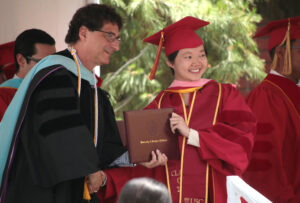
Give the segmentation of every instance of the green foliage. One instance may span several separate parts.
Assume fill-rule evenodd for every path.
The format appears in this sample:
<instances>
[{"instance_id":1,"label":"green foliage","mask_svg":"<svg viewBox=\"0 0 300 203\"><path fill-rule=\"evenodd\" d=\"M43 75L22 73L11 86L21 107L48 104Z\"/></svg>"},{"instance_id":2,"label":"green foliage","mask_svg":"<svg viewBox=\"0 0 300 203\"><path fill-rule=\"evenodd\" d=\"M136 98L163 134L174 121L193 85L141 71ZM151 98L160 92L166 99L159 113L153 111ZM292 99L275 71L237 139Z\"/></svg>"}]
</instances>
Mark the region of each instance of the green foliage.
<instances>
[{"instance_id":1,"label":"green foliage","mask_svg":"<svg viewBox=\"0 0 300 203\"><path fill-rule=\"evenodd\" d=\"M251 37L254 33L256 29L255 23L261 20L255 9L250 9L249 1L245 0L145 0L104 0L100 3L105 3L115 7L122 16L124 21L124 26L121 32L122 43L121 44L121 50L112 57L110 65L103 66L101 71L105 82L103 86L111 95L112 102L118 117L122 117L122 111L143 108L153 99L158 92L169 85L173 79L169 69L165 63L165 55L162 54L159 67L157 72L156 79L151 82L148 79L148 75L152 67L156 54L157 47L143 43L142 39L160 30L166 26L186 16L193 16L210 22L210 24L197 32L204 41L205 47L208 53L209 68L203 77L214 79L219 82L233 83L236 84L242 76L246 76L248 80L252 81L262 79L265 75L263 71L263 63L256 55L258 51L256 44Z\"/></svg>"}]
</instances>

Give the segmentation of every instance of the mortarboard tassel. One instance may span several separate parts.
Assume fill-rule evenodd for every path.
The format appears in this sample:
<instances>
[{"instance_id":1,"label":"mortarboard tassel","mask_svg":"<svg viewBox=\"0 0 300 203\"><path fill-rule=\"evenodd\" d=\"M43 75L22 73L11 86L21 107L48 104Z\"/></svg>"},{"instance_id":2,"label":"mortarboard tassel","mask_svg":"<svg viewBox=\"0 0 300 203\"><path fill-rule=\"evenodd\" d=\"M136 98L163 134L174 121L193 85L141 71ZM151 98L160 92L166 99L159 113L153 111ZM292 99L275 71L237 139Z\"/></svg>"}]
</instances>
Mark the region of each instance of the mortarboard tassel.
<instances>
[{"instance_id":1,"label":"mortarboard tassel","mask_svg":"<svg viewBox=\"0 0 300 203\"><path fill-rule=\"evenodd\" d=\"M150 74L149 77L150 80L153 80L155 77L155 73L156 73L160 58L162 46L163 46L164 37L164 33L162 30L161 34L160 41L158 46L156 58Z\"/></svg>"},{"instance_id":2,"label":"mortarboard tassel","mask_svg":"<svg viewBox=\"0 0 300 203\"><path fill-rule=\"evenodd\" d=\"M291 57L291 53L290 38L290 20L289 18L288 26L288 30L286 36L287 37L286 42L286 46L285 57L283 70L282 74L288 76L286 75L290 75L292 71Z\"/></svg>"},{"instance_id":3,"label":"mortarboard tassel","mask_svg":"<svg viewBox=\"0 0 300 203\"><path fill-rule=\"evenodd\" d=\"M283 46L285 42L286 44L286 48L284 58L284 65L282 70L280 70L280 74L282 74L286 76L291 74L292 70L291 63L291 54L290 37L290 19L287 20L289 20L288 24L288 28L285 37L278 47ZM271 69L275 70L277 66L278 57L276 52L272 63Z\"/></svg>"}]
</instances>

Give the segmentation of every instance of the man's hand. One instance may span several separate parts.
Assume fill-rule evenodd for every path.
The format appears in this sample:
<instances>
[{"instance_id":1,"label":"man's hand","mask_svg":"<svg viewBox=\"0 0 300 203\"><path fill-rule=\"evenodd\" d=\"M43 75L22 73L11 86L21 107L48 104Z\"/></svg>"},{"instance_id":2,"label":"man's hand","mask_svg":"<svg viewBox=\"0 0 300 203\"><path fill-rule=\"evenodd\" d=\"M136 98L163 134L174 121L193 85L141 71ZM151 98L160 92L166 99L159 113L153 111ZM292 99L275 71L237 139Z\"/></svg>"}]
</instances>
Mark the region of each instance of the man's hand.
<instances>
[{"instance_id":1,"label":"man's hand","mask_svg":"<svg viewBox=\"0 0 300 203\"><path fill-rule=\"evenodd\" d=\"M148 168L153 168L161 165L165 165L167 163L168 159L166 155L162 153L158 150L156 150L156 154L154 151L151 152L152 156L152 160L150 162L146 162L140 163L142 165Z\"/></svg>"},{"instance_id":2,"label":"man's hand","mask_svg":"<svg viewBox=\"0 0 300 203\"><path fill-rule=\"evenodd\" d=\"M98 171L94 173L89 175L87 178L87 184L90 195L92 193L96 193L99 189L102 184L103 181L105 177L105 175L103 171Z\"/></svg>"},{"instance_id":3,"label":"man's hand","mask_svg":"<svg viewBox=\"0 0 300 203\"><path fill-rule=\"evenodd\" d=\"M179 133L185 137L188 138L189 136L190 129L187 125L184 119L179 115L175 113L172 113L172 115L170 119L170 126L171 130L175 135L175 133L177 129Z\"/></svg>"}]
</instances>

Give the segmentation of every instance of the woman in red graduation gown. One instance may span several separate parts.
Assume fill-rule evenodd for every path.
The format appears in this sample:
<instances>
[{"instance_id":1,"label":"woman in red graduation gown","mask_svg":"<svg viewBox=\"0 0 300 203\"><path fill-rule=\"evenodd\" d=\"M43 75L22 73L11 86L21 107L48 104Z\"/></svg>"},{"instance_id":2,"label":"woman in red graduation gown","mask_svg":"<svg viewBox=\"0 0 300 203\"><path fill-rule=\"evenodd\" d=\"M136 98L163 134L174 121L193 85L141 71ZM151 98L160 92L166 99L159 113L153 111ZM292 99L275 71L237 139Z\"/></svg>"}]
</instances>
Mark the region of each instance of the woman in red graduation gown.
<instances>
[{"instance_id":1,"label":"woman in red graduation gown","mask_svg":"<svg viewBox=\"0 0 300 203\"><path fill-rule=\"evenodd\" d=\"M211 202L222 203L227 201L226 180L226 175L241 175L248 165L249 157L253 144L253 137L256 127L256 120L236 88L229 84L220 84L212 80L202 78L208 64L202 39L196 34L195 30L210 23L192 17L187 17L143 40L153 44L159 45L158 52L164 45L168 66L174 71L174 80L169 88L159 93L153 102L149 104L146 109L174 107L174 112L170 119L170 126L174 136L178 136L181 155L181 160L168 160L165 166L160 166L148 169L140 165L136 167L107 170L107 184L98 195L106 201L114 201L119 194L122 187L130 178L142 176L152 177L166 184L172 197L173 202ZM158 152L156 165L164 161L164 155ZM150 77L154 76L158 61L157 59Z\"/></svg>"}]
</instances>

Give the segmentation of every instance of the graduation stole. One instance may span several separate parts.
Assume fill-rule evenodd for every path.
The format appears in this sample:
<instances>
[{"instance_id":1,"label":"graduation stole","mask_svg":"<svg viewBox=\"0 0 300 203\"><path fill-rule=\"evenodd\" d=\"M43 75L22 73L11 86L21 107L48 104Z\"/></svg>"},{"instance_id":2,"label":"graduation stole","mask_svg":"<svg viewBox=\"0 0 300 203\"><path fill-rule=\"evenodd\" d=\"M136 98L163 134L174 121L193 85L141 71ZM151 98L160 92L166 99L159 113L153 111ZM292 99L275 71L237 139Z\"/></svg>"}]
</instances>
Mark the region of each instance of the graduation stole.
<instances>
[{"instance_id":1,"label":"graduation stole","mask_svg":"<svg viewBox=\"0 0 300 203\"><path fill-rule=\"evenodd\" d=\"M194 104L197 91L202 88L204 87L202 86L200 87L195 87L186 89L174 90L165 90L161 96L158 103L158 109L160 109L163 96L164 96L165 92L178 93L181 99L184 112L184 118L187 125L188 127L189 125L191 116L193 109ZM183 167L184 154L186 139L186 137L183 138L181 157L180 164L180 178L179 199L179 203L183 202L182 201L182 187ZM184 93L190 93L193 92L193 96L189 113L187 116L187 112L185 104L182 95ZM221 95L221 85L219 82L218 87L219 85L219 91L216 108L214 114L213 125L215 125L217 118ZM208 203L208 191L209 171L209 165L207 162L206 171L206 184L205 199L205 203ZM170 197L172 197L171 192L170 182L169 177L168 166L166 163L165 167L166 171L167 184ZM213 170L212 173L213 175Z\"/></svg>"},{"instance_id":2,"label":"graduation stole","mask_svg":"<svg viewBox=\"0 0 300 203\"><path fill-rule=\"evenodd\" d=\"M97 146L98 130L98 99L97 88L96 81L94 85L95 90L94 97L94 107L95 111L94 116L94 141L95 147ZM80 98L81 86L81 77L80 68L78 60L78 57L76 53L76 50L73 49L73 47L70 47L71 53L73 57L76 64L78 75L78 86L77 91ZM91 198L87 185L87 177L85 177L84 186L83 198L86 200L91 200ZM94 76L95 78L95 75Z\"/></svg>"},{"instance_id":3,"label":"graduation stole","mask_svg":"<svg viewBox=\"0 0 300 203\"><path fill-rule=\"evenodd\" d=\"M14 79L10 79L6 81L1 84L0 83L0 87L4 87L17 89L20 85L23 80L24 79L18 78L12 78Z\"/></svg>"}]
</instances>

